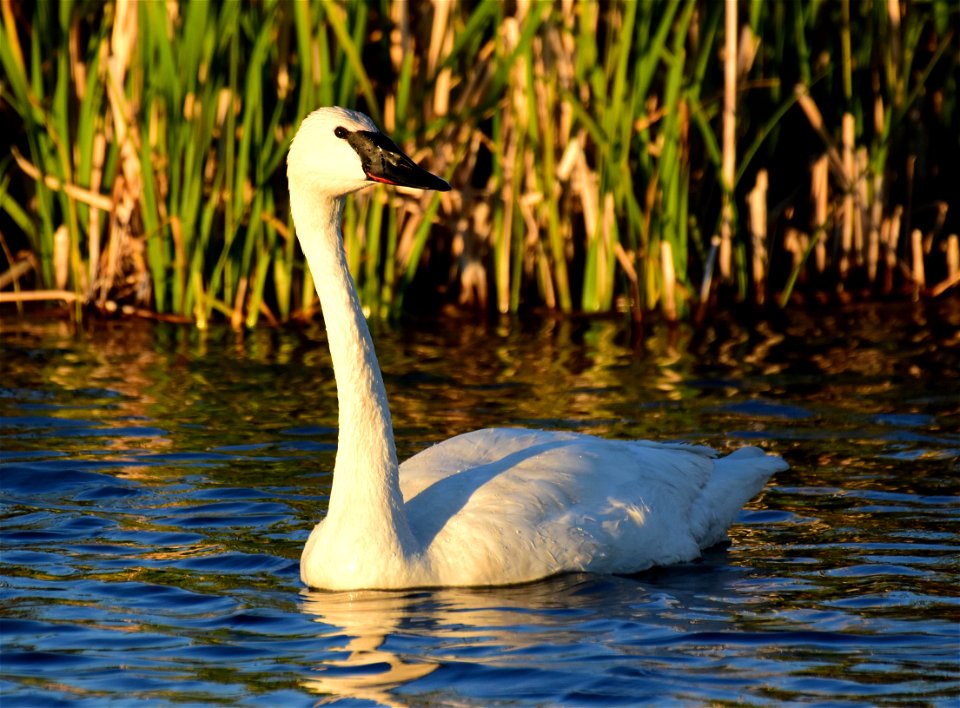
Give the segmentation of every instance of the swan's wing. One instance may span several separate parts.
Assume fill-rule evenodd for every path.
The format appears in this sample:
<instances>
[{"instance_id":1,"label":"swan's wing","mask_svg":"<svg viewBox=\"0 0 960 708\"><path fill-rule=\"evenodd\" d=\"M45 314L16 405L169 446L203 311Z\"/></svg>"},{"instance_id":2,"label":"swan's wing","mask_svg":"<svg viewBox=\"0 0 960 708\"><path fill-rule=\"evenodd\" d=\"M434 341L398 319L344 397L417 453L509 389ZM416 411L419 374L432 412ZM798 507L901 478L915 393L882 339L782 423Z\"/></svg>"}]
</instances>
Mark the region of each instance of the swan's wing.
<instances>
[{"instance_id":1,"label":"swan's wing","mask_svg":"<svg viewBox=\"0 0 960 708\"><path fill-rule=\"evenodd\" d=\"M763 453L734 455L729 464L719 464L711 448L678 444L606 440L580 434L489 428L458 436L426 450L401 465L401 480L411 529L416 537L446 563L462 557L465 563L476 564L478 558L512 566L513 575L527 573L534 577L563 570L586 570L624 572L693 559L703 547L720 539L742 504L758 490L772 471ZM504 573L503 567L490 568L490 573ZM724 480L710 481L720 472Z\"/></svg>"}]
</instances>

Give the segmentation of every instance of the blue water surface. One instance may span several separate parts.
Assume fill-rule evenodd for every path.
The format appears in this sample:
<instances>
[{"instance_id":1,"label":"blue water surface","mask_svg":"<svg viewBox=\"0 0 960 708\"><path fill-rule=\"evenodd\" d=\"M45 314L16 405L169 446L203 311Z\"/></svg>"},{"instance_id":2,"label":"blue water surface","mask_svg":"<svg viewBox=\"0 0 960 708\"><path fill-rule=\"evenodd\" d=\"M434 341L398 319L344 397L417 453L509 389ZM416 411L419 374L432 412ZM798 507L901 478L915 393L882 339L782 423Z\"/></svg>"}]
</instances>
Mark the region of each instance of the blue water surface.
<instances>
[{"instance_id":1,"label":"blue water surface","mask_svg":"<svg viewBox=\"0 0 960 708\"><path fill-rule=\"evenodd\" d=\"M3 707L69 705L570 705L957 705L960 695L960 309L944 303L924 309L905 306L862 307L756 324L720 319L701 330L659 328L640 338L620 323L606 321L482 324L429 322L374 332L391 401L401 458L454 434L490 424L582 430L607 437L687 440L727 450L754 443L783 455L790 463L742 513L728 546L713 549L697 562L626 577L569 575L516 587L346 593L312 592L299 583L298 554L312 526L325 512L336 445L336 395L323 329L210 333L146 323L90 323L80 330L56 319L5 317L0 337L0 690Z\"/></svg>"}]
</instances>

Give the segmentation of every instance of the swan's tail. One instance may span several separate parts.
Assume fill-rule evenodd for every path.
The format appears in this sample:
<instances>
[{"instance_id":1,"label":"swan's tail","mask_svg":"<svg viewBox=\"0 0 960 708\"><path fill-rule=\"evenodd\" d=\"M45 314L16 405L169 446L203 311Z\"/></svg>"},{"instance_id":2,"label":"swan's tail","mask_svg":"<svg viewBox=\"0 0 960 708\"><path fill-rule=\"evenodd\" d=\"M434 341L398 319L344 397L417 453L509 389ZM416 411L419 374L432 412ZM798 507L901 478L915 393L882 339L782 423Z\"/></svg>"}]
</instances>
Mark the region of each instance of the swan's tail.
<instances>
[{"instance_id":1,"label":"swan's tail","mask_svg":"<svg viewBox=\"0 0 960 708\"><path fill-rule=\"evenodd\" d=\"M774 473L788 469L789 465L779 456L768 454L756 447L745 447L715 461L713 474L702 491L699 501L695 507L691 527L702 550L720 542L726 538L726 532L736 519L739 512L745 504L759 492Z\"/></svg>"}]
</instances>

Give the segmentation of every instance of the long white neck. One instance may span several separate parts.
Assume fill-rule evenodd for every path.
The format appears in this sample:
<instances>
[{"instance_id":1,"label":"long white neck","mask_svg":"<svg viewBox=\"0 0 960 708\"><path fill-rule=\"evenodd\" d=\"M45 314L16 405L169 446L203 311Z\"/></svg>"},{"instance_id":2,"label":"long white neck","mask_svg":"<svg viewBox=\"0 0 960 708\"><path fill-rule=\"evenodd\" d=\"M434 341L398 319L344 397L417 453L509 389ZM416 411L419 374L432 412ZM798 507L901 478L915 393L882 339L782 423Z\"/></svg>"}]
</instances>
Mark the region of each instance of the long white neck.
<instances>
[{"instance_id":1,"label":"long white neck","mask_svg":"<svg viewBox=\"0 0 960 708\"><path fill-rule=\"evenodd\" d=\"M376 545L388 552L407 553L413 545L400 491L398 464L387 397L372 341L346 261L340 230L343 199L319 195L291 184L291 205L301 245L312 275L321 304L336 380L339 409L339 433L333 483L325 523L349 528L359 542Z\"/></svg>"}]
</instances>

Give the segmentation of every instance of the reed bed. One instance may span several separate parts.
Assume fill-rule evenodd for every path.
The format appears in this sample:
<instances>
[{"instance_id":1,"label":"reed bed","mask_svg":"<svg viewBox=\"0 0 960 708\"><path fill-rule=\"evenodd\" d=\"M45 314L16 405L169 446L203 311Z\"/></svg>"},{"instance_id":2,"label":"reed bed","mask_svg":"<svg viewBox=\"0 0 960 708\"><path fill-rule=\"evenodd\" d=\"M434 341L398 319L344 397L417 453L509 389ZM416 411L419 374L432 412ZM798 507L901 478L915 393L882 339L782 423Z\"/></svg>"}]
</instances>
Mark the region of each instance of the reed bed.
<instances>
[{"instance_id":1,"label":"reed bed","mask_svg":"<svg viewBox=\"0 0 960 708\"><path fill-rule=\"evenodd\" d=\"M316 106L337 104L363 109L420 162L451 180L455 190L445 195L374 188L347 202L344 231L348 260L367 313L378 318L446 303L504 314L541 307L564 312L629 312L637 320L654 311L669 319L708 316L710 303L739 301L758 304L905 293L925 297L957 292L960 137L957 98L960 13L950 0L783 3L689 0L654 2L453 2L442 0L195 2L0 2L0 119L5 128L0 147L0 303L50 298L97 308L207 324L220 317L239 328L311 317L318 311L313 286L294 237L286 195L284 154L300 120Z\"/></svg>"}]
</instances>

